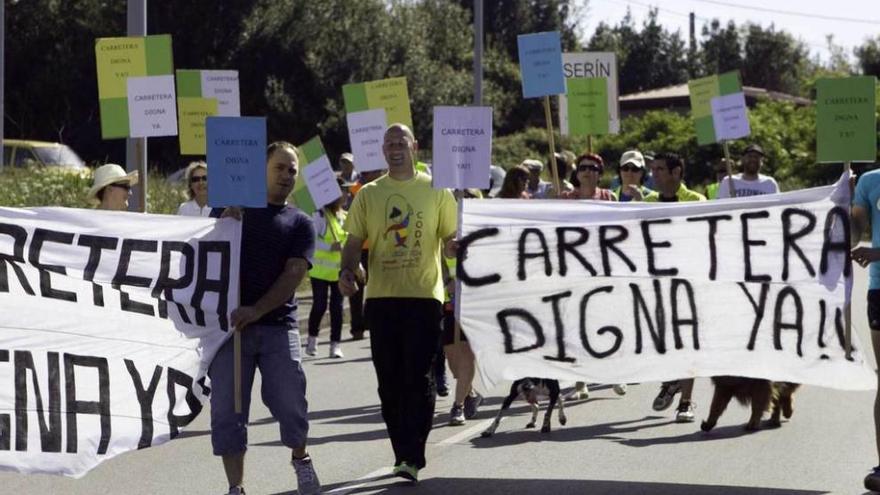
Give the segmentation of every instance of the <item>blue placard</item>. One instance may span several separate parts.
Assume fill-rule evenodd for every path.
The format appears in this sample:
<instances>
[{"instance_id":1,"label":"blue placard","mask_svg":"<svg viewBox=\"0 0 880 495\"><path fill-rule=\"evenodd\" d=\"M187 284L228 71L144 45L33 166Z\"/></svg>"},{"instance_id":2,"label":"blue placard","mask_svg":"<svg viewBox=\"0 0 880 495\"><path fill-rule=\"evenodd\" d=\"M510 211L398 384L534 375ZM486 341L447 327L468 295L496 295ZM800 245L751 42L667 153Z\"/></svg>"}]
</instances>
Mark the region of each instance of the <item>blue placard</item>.
<instances>
[{"instance_id":1,"label":"blue placard","mask_svg":"<svg viewBox=\"0 0 880 495\"><path fill-rule=\"evenodd\" d=\"M562 61L561 38L558 31L518 35L518 46L523 92L524 98L530 98L562 94L566 92Z\"/></svg>"},{"instance_id":2,"label":"blue placard","mask_svg":"<svg viewBox=\"0 0 880 495\"><path fill-rule=\"evenodd\" d=\"M241 206L246 207L265 207L267 203L266 138L266 119L262 117L206 117L207 160L210 177L208 191L208 206L215 207Z\"/></svg>"}]
</instances>

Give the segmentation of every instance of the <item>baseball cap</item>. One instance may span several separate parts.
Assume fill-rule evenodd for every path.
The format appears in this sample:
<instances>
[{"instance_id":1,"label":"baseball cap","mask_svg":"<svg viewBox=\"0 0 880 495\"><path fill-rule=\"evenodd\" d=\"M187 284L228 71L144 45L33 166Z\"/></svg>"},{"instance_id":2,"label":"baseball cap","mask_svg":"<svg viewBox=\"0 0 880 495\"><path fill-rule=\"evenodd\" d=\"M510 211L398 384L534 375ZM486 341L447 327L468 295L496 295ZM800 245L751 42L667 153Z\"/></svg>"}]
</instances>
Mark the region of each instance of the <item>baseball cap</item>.
<instances>
[{"instance_id":1,"label":"baseball cap","mask_svg":"<svg viewBox=\"0 0 880 495\"><path fill-rule=\"evenodd\" d=\"M759 154L763 156L766 156L761 146L756 144L751 144L745 149L744 153L754 152Z\"/></svg>"},{"instance_id":2,"label":"baseball cap","mask_svg":"<svg viewBox=\"0 0 880 495\"><path fill-rule=\"evenodd\" d=\"M341 154L339 160L346 160L350 162L350 163L354 163L354 158L352 154L347 152Z\"/></svg>"},{"instance_id":3,"label":"baseball cap","mask_svg":"<svg viewBox=\"0 0 880 495\"><path fill-rule=\"evenodd\" d=\"M628 164L633 164L640 168L645 168L645 159L641 152L637 150L629 150L622 154L620 161L621 166Z\"/></svg>"}]
</instances>

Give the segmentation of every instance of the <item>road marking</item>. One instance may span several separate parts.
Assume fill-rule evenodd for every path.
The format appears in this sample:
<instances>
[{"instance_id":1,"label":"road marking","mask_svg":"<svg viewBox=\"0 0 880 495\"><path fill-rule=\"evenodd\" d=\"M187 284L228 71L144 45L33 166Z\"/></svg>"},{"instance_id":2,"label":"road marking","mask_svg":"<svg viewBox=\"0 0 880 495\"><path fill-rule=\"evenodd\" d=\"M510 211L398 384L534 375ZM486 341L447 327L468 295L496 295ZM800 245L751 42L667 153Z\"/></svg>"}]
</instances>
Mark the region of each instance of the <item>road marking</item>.
<instances>
[{"instance_id":1,"label":"road marking","mask_svg":"<svg viewBox=\"0 0 880 495\"><path fill-rule=\"evenodd\" d=\"M437 447L455 444L464 439L475 435L482 430L486 429L494 421L490 419L489 420L485 420L477 424L439 442L435 444Z\"/></svg>"},{"instance_id":2,"label":"road marking","mask_svg":"<svg viewBox=\"0 0 880 495\"><path fill-rule=\"evenodd\" d=\"M344 485L325 492L326 494L345 495L372 482L391 474L391 468L384 467L376 470Z\"/></svg>"}]
</instances>

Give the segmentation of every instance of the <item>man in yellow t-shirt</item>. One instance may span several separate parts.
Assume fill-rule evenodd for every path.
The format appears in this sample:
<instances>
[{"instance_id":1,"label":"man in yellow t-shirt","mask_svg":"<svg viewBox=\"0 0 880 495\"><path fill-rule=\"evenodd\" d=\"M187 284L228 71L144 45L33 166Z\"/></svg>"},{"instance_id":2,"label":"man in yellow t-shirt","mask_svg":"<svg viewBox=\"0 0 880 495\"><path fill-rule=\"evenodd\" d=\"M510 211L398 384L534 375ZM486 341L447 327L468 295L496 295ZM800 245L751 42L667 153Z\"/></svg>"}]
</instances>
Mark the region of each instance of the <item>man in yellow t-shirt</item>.
<instances>
[{"instance_id":1,"label":"man in yellow t-shirt","mask_svg":"<svg viewBox=\"0 0 880 495\"><path fill-rule=\"evenodd\" d=\"M339 284L344 295L352 295L357 289L359 255L363 241L370 241L369 276L366 288L366 318L370 329L372 358L377 376L382 412L395 455L394 475L416 482L419 470L425 466L425 445L432 426L435 404L435 384L432 370L437 354L441 328L442 306L445 297L441 267L442 250L450 257L455 256L457 212L455 200L450 191L433 189L430 176L414 169L417 143L411 130L403 124L392 124L384 134L383 151L388 166L388 174L364 186L355 197L343 228L350 234L343 250Z\"/></svg>"}]
</instances>

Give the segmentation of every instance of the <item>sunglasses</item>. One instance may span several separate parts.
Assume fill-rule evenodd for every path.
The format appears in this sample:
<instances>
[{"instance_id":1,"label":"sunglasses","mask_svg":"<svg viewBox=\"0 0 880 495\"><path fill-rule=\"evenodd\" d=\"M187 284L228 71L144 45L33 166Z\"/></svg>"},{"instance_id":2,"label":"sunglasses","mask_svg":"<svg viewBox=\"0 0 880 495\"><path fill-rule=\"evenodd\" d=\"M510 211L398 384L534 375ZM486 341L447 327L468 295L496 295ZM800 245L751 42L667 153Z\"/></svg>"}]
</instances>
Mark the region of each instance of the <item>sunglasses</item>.
<instances>
[{"instance_id":1,"label":"sunglasses","mask_svg":"<svg viewBox=\"0 0 880 495\"><path fill-rule=\"evenodd\" d=\"M639 166L632 165L626 164L628 165L623 165L619 167L619 170L623 172L636 172L641 170Z\"/></svg>"},{"instance_id":2,"label":"sunglasses","mask_svg":"<svg viewBox=\"0 0 880 495\"><path fill-rule=\"evenodd\" d=\"M190 178L190 183L205 182L207 182L207 176L195 176Z\"/></svg>"},{"instance_id":3,"label":"sunglasses","mask_svg":"<svg viewBox=\"0 0 880 495\"><path fill-rule=\"evenodd\" d=\"M579 164L577 168L578 173L579 172L588 171L593 171L598 172L602 169L597 165L593 164Z\"/></svg>"},{"instance_id":4,"label":"sunglasses","mask_svg":"<svg viewBox=\"0 0 880 495\"><path fill-rule=\"evenodd\" d=\"M127 183L112 183L114 184L110 184L110 186L119 188L124 189L127 191L131 191L131 185Z\"/></svg>"}]
</instances>

